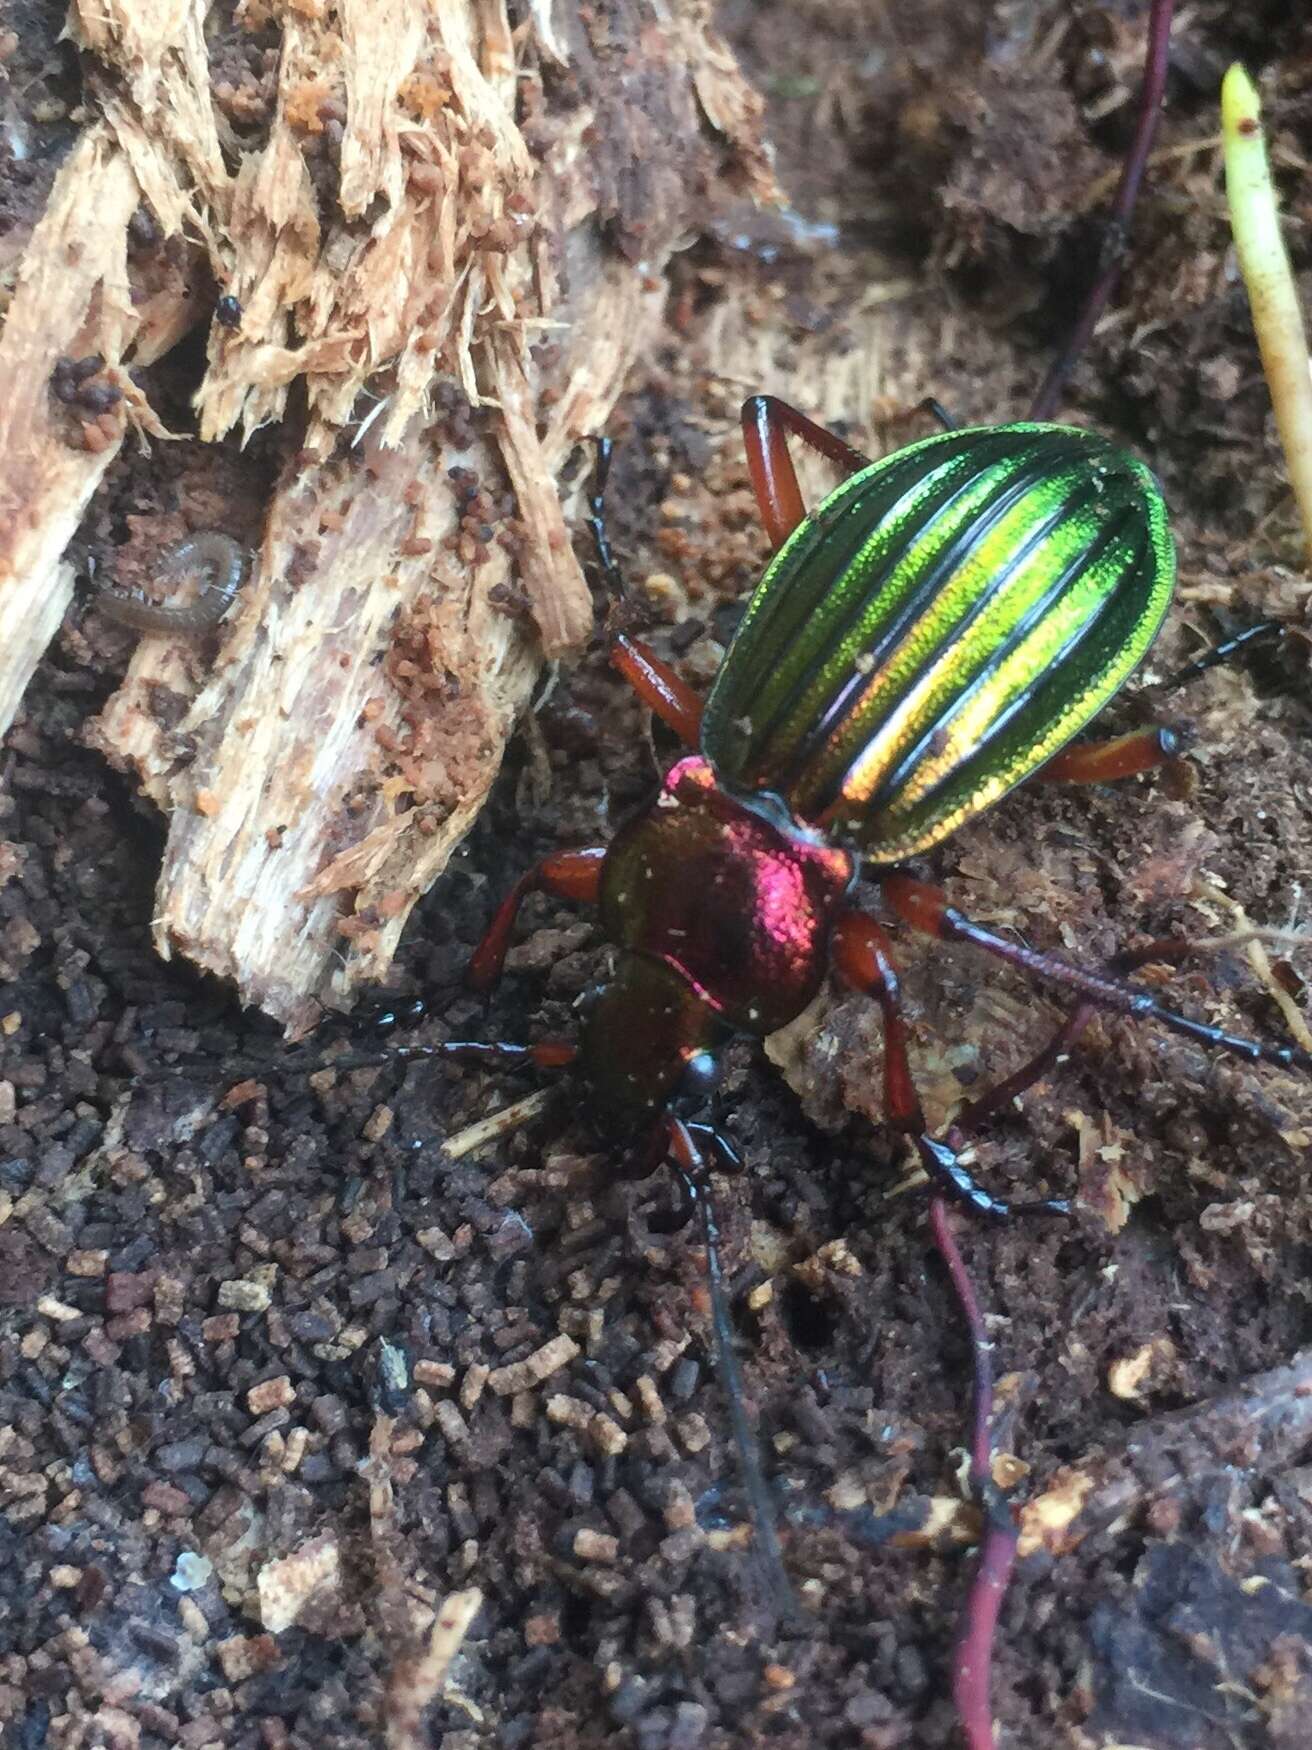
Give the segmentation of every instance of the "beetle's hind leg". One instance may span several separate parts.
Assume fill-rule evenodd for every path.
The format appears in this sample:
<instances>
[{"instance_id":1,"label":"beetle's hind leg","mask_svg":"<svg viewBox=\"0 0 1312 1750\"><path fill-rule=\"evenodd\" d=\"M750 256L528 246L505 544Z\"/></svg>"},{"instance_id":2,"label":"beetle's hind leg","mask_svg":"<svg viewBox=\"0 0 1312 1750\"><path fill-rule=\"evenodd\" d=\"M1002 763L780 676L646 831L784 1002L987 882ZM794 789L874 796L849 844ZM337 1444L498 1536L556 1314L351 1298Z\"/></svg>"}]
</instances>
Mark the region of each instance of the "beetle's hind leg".
<instances>
[{"instance_id":1,"label":"beetle's hind leg","mask_svg":"<svg viewBox=\"0 0 1312 1750\"><path fill-rule=\"evenodd\" d=\"M899 982L886 932L872 919L852 910L840 915L831 938L831 958L841 977L854 988L875 998L882 1010L884 1025L884 1106L888 1121L913 1137L926 1172L937 1189L979 1214L1001 1220L1022 1212L1065 1216L1071 1212L1067 1200L1049 1199L1012 1204L994 1196L976 1181L961 1157L960 1139L953 1134L943 1140L929 1134L910 1070L905 1023L901 1009ZM1078 1012L1067 1024L1076 1036L1088 1020ZM1061 1034L1049 1047L1054 1060L1063 1048Z\"/></svg>"},{"instance_id":2,"label":"beetle's hind leg","mask_svg":"<svg viewBox=\"0 0 1312 1750\"><path fill-rule=\"evenodd\" d=\"M1263 1062L1287 1069L1312 1071L1312 1053L1297 1046L1270 1044L1236 1035L1166 1008L1151 992L1108 973L1083 968L999 935L952 907L941 889L894 873L880 877L881 890L897 915L913 928L940 940L967 942L1024 971L1042 983L1056 984L1079 994L1092 1008L1156 1022L1169 1030L1252 1063Z\"/></svg>"},{"instance_id":3,"label":"beetle's hind leg","mask_svg":"<svg viewBox=\"0 0 1312 1750\"><path fill-rule=\"evenodd\" d=\"M1008 1107L1034 1084L1051 1072L1074 1047L1097 1011L1095 1005L1087 1001L1075 1004L1045 1046L1014 1072L960 1109L951 1127L950 1137L973 1135L985 1121ZM1112 960L1109 970L1119 977L1150 963L1174 963L1186 957L1193 949L1193 944L1181 937L1155 941L1140 949L1124 951Z\"/></svg>"},{"instance_id":4,"label":"beetle's hind leg","mask_svg":"<svg viewBox=\"0 0 1312 1750\"><path fill-rule=\"evenodd\" d=\"M587 525L592 535L597 562L609 592L617 602L627 594L623 577L610 542L605 519L605 493L614 451L614 440L603 436L594 439L596 450L591 486L588 497Z\"/></svg>"},{"instance_id":5,"label":"beetle's hind leg","mask_svg":"<svg viewBox=\"0 0 1312 1750\"><path fill-rule=\"evenodd\" d=\"M954 432L961 429L961 422L934 396L928 395L911 405L900 408L882 422L882 428L897 429L924 416L931 417L942 432Z\"/></svg>"},{"instance_id":6,"label":"beetle's hind leg","mask_svg":"<svg viewBox=\"0 0 1312 1750\"><path fill-rule=\"evenodd\" d=\"M697 747L703 703L699 695L643 643L621 631L611 636L610 660L644 702L688 747ZM628 593L606 529L604 499L614 446L611 438L596 438L596 457L586 519L593 538L598 566L614 601L623 601Z\"/></svg>"},{"instance_id":7,"label":"beetle's hind leg","mask_svg":"<svg viewBox=\"0 0 1312 1750\"><path fill-rule=\"evenodd\" d=\"M787 440L790 434L834 464L846 478L870 465L869 459L834 434L772 395L757 395L744 402L741 418L752 484L771 545L777 550L805 517L806 509Z\"/></svg>"},{"instance_id":8,"label":"beetle's hind leg","mask_svg":"<svg viewBox=\"0 0 1312 1750\"><path fill-rule=\"evenodd\" d=\"M618 633L611 642L610 660L632 687L639 697L680 739L686 746L694 748L698 745L703 704L701 697L672 668L657 657L646 645L624 633Z\"/></svg>"},{"instance_id":9,"label":"beetle's hind leg","mask_svg":"<svg viewBox=\"0 0 1312 1750\"><path fill-rule=\"evenodd\" d=\"M1141 696L1173 690L1188 683L1214 668L1226 664L1255 643L1275 643L1291 635L1293 628L1284 621L1267 619L1246 628L1241 632L1214 645L1164 679L1142 689Z\"/></svg>"},{"instance_id":10,"label":"beetle's hind leg","mask_svg":"<svg viewBox=\"0 0 1312 1750\"><path fill-rule=\"evenodd\" d=\"M1180 752L1179 732L1165 726L1154 726L1112 738L1076 742L1062 751L1036 773L1036 782L1106 783L1175 764ZM1284 622L1266 619L1211 647L1166 678L1140 689L1135 697L1146 701L1181 687L1217 667L1232 661L1253 645L1279 642L1291 635L1292 628Z\"/></svg>"},{"instance_id":11,"label":"beetle's hind leg","mask_svg":"<svg viewBox=\"0 0 1312 1750\"><path fill-rule=\"evenodd\" d=\"M1169 727L1159 726L1109 738L1074 743L1050 760L1035 776L1035 781L1080 784L1104 783L1173 765L1179 756L1180 736Z\"/></svg>"}]
</instances>

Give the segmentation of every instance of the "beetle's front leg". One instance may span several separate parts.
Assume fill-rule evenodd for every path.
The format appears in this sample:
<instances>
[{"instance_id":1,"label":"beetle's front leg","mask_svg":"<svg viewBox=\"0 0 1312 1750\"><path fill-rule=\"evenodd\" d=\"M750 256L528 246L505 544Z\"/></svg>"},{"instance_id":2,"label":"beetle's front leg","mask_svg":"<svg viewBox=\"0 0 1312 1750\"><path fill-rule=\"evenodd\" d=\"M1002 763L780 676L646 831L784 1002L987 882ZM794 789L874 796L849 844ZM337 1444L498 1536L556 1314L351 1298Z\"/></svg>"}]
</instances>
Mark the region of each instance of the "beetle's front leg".
<instances>
[{"instance_id":1,"label":"beetle's front leg","mask_svg":"<svg viewBox=\"0 0 1312 1750\"><path fill-rule=\"evenodd\" d=\"M570 1068L577 1056L577 1047L569 1041L548 1040L525 1044L502 1041L475 1041L454 1040L430 1044L393 1045L380 1052L348 1052L329 1061L324 1067L343 1070L384 1066L392 1063L425 1060L450 1060L513 1070L535 1069L552 1071Z\"/></svg>"},{"instance_id":2,"label":"beetle's front leg","mask_svg":"<svg viewBox=\"0 0 1312 1750\"><path fill-rule=\"evenodd\" d=\"M884 1024L884 1105L889 1122L913 1136L927 1174L937 1187L978 1214L1004 1220L1014 1213L1070 1214L1070 1204L1066 1200L1052 1199L1010 1204L987 1191L973 1178L952 1141L930 1136L910 1071L905 1022L901 1010L899 982L888 936L873 919L853 910L839 916L830 943L831 959L840 976L855 989L874 997L881 1007Z\"/></svg>"},{"instance_id":3,"label":"beetle's front leg","mask_svg":"<svg viewBox=\"0 0 1312 1750\"><path fill-rule=\"evenodd\" d=\"M530 893L538 891L584 903L597 903L602 865L607 847L595 846L551 854L527 871L516 883L500 906L471 957L466 974L467 984L479 991L487 991L495 985L501 975L512 929L520 906Z\"/></svg>"}]
</instances>

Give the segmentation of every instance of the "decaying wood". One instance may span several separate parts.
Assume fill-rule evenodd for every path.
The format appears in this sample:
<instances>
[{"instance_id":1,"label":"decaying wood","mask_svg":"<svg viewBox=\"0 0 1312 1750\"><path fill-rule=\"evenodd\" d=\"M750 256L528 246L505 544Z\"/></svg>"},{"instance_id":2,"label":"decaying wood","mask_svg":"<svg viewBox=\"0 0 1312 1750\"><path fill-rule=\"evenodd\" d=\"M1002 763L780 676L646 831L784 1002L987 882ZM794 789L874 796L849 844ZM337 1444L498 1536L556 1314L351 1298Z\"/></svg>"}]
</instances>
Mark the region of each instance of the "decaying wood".
<instances>
[{"instance_id":1,"label":"decaying wood","mask_svg":"<svg viewBox=\"0 0 1312 1750\"><path fill-rule=\"evenodd\" d=\"M166 435L124 367L158 360L194 324L198 311L188 234L194 237L222 210L225 173L208 89L203 31L203 4L121 4L96 2L75 10L70 27L101 58L105 79L96 87L101 114L60 169L46 211L27 244L0 338L0 450L6 461L0 485L0 613L7 635L0 642L0 736L9 726L31 674L72 600L73 573L62 557L77 524L129 430ZM91 413L57 402L50 385L57 361L96 356L107 362L96 382L121 390L124 399L113 412ZM130 267L129 224L140 207L152 214L166 242L146 268Z\"/></svg>"},{"instance_id":2,"label":"decaying wood","mask_svg":"<svg viewBox=\"0 0 1312 1750\"><path fill-rule=\"evenodd\" d=\"M44 216L31 237L0 337L0 622L0 736L8 729L37 663L73 597L73 572L62 555L107 468L134 422L151 431L159 429L121 365L129 355L144 363L175 340L188 299L178 276L154 298L132 301L126 255L127 225L140 200L137 180L105 126L89 130L60 171ZM120 389L124 399L112 410L97 414L58 402L50 382L60 359L88 359L95 354L107 361L96 381Z\"/></svg>"},{"instance_id":3,"label":"decaying wood","mask_svg":"<svg viewBox=\"0 0 1312 1750\"><path fill-rule=\"evenodd\" d=\"M1305 1454L1312 1439L1312 1351L1303 1351L1286 1365L1253 1377L1233 1392L1135 1426L1121 1447L1095 1454L1060 1469L1047 1489L1021 1509L1021 1556L1043 1550L1056 1556L1074 1548L1088 1535L1134 1515L1153 1501L1169 1499L1211 1473L1275 1477Z\"/></svg>"},{"instance_id":4,"label":"decaying wood","mask_svg":"<svg viewBox=\"0 0 1312 1750\"><path fill-rule=\"evenodd\" d=\"M407 914L476 816L543 660L578 647L591 629L591 598L571 542L559 478L579 438L600 430L660 310L663 265L705 215L701 191L730 154L744 186L759 197L773 188L757 132L759 106L711 28L704 0L616 0L604 27L574 0L532 5L513 29L505 0L354 0L282 13L276 105L262 150L241 152L212 96L200 0L82 0L71 26L87 54L98 121L63 174L31 253L0 356L22 355L5 410L43 408L55 358L96 349L116 365L144 319L129 293L124 238L140 202L167 236L204 252L214 284L241 302L239 327L210 326L208 369L196 399L203 440L296 416L296 450L269 505L251 576L213 656L146 636L124 684L89 733L171 816L154 926L161 952L183 951L297 1030L386 970ZM23 436L26 474L8 479L5 566L23 580L10 617L25 633L0 700L15 700L70 599L60 556L105 464L37 428ZM43 317L38 281L58 260L43 234L77 219L93 241ZM157 334L174 339L193 309L181 275ZM139 424L150 415L124 376Z\"/></svg>"}]
</instances>

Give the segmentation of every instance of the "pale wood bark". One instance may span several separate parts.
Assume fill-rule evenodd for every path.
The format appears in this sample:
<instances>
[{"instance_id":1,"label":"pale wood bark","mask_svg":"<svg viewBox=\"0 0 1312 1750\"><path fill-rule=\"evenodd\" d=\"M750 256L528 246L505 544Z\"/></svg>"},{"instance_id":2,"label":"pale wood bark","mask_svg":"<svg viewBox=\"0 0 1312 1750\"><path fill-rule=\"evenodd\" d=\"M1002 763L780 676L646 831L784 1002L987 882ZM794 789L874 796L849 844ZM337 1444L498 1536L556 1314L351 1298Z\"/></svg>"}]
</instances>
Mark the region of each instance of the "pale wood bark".
<instances>
[{"instance_id":1,"label":"pale wood bark","mask_svg":"<svg viewBox=\"0 0 1312 1750\"><path fill-rule=\"evenodd\" d=\"M123 685L88 734L170 814L154 927L160 952L184 951L298 1031L386 970L407 915L479 810L543 661L575 650L591 631L591 600L572 540L562 471L578 439L600 430L659 317L665 263L708 215L706 192L729 167L755 196L773 193L755 99L710 25L706 0L612 0L603 17L573 0L534 0L512 16L505 0L355 0L283 11L277 101L263 149L241 153L210 90L203 0L77 0L71 25L88 57L96 121L61 175L10 310L0 361L22 354L7 378L11 468L0 540L0 604L23 631L0 666L0 704L12 708L69 601L72 576L60 556L126 428L163 433L120 361L157 355L196 315L183 239L243 309L237 330L214 324L196 410L205 442L296 416L299 453L274 492L247 587L211 649L145 635ZM101 350L128 398L99 450L73 449L41 413L56 358ZM126 226L142 203L170 239L176 282L153 309L129 296ZM508 544L462 528L450 469L468 468L514 516ZM69 227L81 223L78 271L45 288ZM340 131L331 190L313 154L326 127Z\"/></svg>"},{"instance_id":2,"label":"pale wood bark","mask_svg":"<svg viewBox=\"0 0 1312 1750\"><path fill-rule=\"evenodd\" d=\"M0 338L0 627L0 736L8 729L45 647L58 628L72 597L74 575L62 556L95 490L133 425L158 432L159 428L120 363L130 354L145 358L175 339L188 298L180 276L149 303L134 304L129 294L126 252L127 225L140 200L138 180L104 126L89 131L59 173L48 206L28 245ZM89 417L53 398L51 382L58 360L96 355L107 360L98 380L121 388L125 398L112 413Z\"/></svg>"}]
</instances>

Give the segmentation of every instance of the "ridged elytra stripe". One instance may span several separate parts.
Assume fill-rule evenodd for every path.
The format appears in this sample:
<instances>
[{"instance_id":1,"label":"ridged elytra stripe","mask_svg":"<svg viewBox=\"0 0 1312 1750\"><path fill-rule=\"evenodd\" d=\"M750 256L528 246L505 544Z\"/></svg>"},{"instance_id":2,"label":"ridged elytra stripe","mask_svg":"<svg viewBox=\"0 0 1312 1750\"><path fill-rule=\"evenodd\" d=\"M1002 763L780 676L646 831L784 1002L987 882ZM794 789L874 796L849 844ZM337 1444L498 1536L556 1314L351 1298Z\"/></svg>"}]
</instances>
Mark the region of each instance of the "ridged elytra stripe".
<instances>
[{"instance_id":1,"label":"ridged elytra stripe","mask_svg":"<svg viewBox=\"0 0 1312 1750\"><path fill-rule=\"evenodd\" d=\"M1011 649L963 659L959 687L940 689L948 703L939 735L917 751L917 741L935 726L929 713L883 719L878 736L868 738L842 782L843 805L815 813L839 833L856 830L870 856L889 861L923 847L930 832L934 842L1000 796L1063 744L1067 723L1087 721L1134 666L1125 656L1136 644L1143 609L1133 584L1144 579L1144 559L1151 546L1141 520L1126 506L1117 521L1094 535L1084 561L1070 568L1065 589ZM1023 722L1002 744L997 740L1018 716ZM1023 711L1031 695L1038 695L1039 704Z\"/></svg>"},{"instance_id":2,"label":"ridged elytra stripe","mask_svg":"<svg viewBox=\"0 0 1312 1750\"><path fill-rule=\"evenodd\" d=\"M959 534L930 569L925 584L916 590L916 605L933 601L937 611L937 644L930 648L915 648L916 630L932 623L922 611L918 619L902 613L892 636L884 636L870 656L872 671L845 678L834 700L783 775L784 788L797 789L796 804L810 812L825 807L841 777L846 726L861 713L868 715L877 704L885 718L904 702L915 683L928 684L937 664L943 667L943 688L950 700L960 684L973 684L973 674L965 658L966 640L987 613L999 621L998 607L1035 553L1066 519L1087 503L1091 489L1079 475L1068 475L1060 482L1067 490L1040 519L1033 519L1023 501L1044 472L1030 466L998 492L981 515ZM971 551L989 539L1012 512L1021 524L1017 542L1004 541L1005 559L989 572L983 587L972 587L969 576L953 595L948 580L969 560ZM1024 628L1057 599L1069 581L1069 567L1037 601L1027 598L1015 604ZM979 659L986 665L1000 654L989 641L982 644ZM996 630L1006 640L1017 627L1003 621ZM799 777L809 766L810 774L802 792Z\"/></svg>"},{"instance_id":3,"label":"ridged elytra stripe","mask_svg":"<svg viewBox=\"0 0 1312 1750\"><path fill-rule=\"evenodd\" d=\"M990 431L974 455L949 455L927 469L915 445L842 485L809 516L775 557L752 602L734 645L746 634L758 647L764 680L752 710L754 766L777 783L770 755L775 740L794 743L784 727L794 718L820 714L820 699L811 698L824 684L807 665L784 660L806 645L838 652L855 636L872 600L885 595L882 634L864 653L871 663L881 660L889 646L932 600L940 580L932 567L915 568L895 532L918 526L933 530L969 526L975 515L988 515L990 495L1004 489L984 471L1008 455L1004 434ZM765 585L785 561L791 567L829 577L831 586L817 603L801 589L766 590ZM904 581L900 588L894 575L901 569ZM842 668L839 684L851 671Z\"/></svg>"},{"instance_id":4,"label":"ridged elytra stripe","mask_svg":"<svg viewBox=\"0 0 1312 1750\"><path fill-rule=\"evenodd\" d=\"M839 487L797 529L769 566L707 704L712 720L732 685L738 653L748 649L759 674L750 709L752 783L785 789L782 767L834 703L834 694L880 664L908 626L919 624L941 590L943 548L979 532L1046 436L1049 444L1081 434L1041 427L1018 438L1024 427L972 431L969 446L954 441L966 433L928 439L876 464Z\"/></svg>"},{"instance_id":5,"label":"ridged elytra stripe","mask_svg":"<svg viewBox=\"0 0 1312 1750\"><path fill-rule=\"evenodd\" d=\"M1053 616L1054 607L1071 593L1124 534L1130 518L1127 511L1115 525L1102 528L1089 552L1075 558L1045 595L996 649L989 652L983 666L969 683L953 696L943 713L881 783L867 795L861 797L858 774L850 768L841 787L844 801L860 800L872 814L895 810L900 796L904 802L925 801L950 780L951 768L940 774L935 768L932 745L951 731L976 702L983 702L988 723L977 739L967 736L974 748L968 760L987 758L989 746L1030 700L1048 666L1069 663L1082 643L1096 633L1098 626L1118 606L1115 594L1090 593L1087 614L1072 613L1064 626ZM1045 624L1061 629L1046 663L1024 662L1024 646ZM1020 657L1023 677L1015 689L1006 683L1006 666ZM991 685L999 688L1007 702L999 708L990 708L983 698ZM1144 549L1139 543L1131 564L1138 566Z\"/></svg>"},{"instance_id":6,"label":"ridged elytra stripe","mask_svg":"<svg viewBox=\"0 0 1312 1750\"><path fill-rule=\"evenodd\" d=\"M1139 607L1126 591L1109 597L1092 626L1082 629L1025 691L1008 704L966 757L939 773L917 793L910 786L873 811L864 801L836 806L826 828L837 839L860 837L874 862L898 862L939 841L998 799L1065 745L1064 723L1074 719L1078 728L1100 709L1120 681L1108 688L1108 676L1122 672L1126 647L1137 637L1141 622ZM1142 572L1156 574L1156 556L1147 542L1142 555Z\"/></svg>"},{"instance_id":7,"label":"ridged elytra stripe","mask_svg":"<svg viewBox=\"0 0 1312 1750\"><path fill-rule=\"evenodd\" d=\"M852 476L799 525L768 567L712 689L703 720L702 749L728 788L775 791L794 812L884 863L930 848L1045 762L1100 709L1142 660L1166 610L1174 578L1174 552L1159 491L1145 467L1092 433L1064 427L1023 425L954 432L925 440Z\"/></svg>"},{"instance_id":8,"label":"ridged elytra stripe","mask_svg":"<svg viewBox=\"0 0 1312 1750\"><path fill-rule=\"evenodd\" d=\"M888 807L897 793L911 781L915 767L929 761L935 739L943 737L960 713L995 681L1006 664L1080 582L1092 565L1125 529L1126 516L1100 530L1091 549L1077 551L1056 574L1043 593L1029 600L997 642L979 643L977 665L972 668L964 661L961 646L984 611L994 605L997 595L1035 555L1066 517L1077 515L1088 506L1090 490L1074 490L1025 541L987 592L982 592L961 624L952 629L922 667L922 686L938 665L954 667L956 685L944 690L942 709L921 728L918 738L874 788L860 792L860 757L831 788L819 806L827 809L839 789L848 801L859 796L872 812ZM1090 602L1090 614L1076 622L1061 653L1066 654L1087 632L1108 600L1100 594ZM1005 708L1008 713L1023 700L1019 695Z\"/></svg>"},{"instance_id":9,"label":"ridged elytra stripe","mask_svg":"<svg viewBox=\"0 0 1312 1750\"><path fill-rule=\"evenodd\" d=\"M834 579L845 578L875 524L900 523L919 509L931 516L959 490L968 465L960 461L954 471L943 470L937 480L922 467L911 451L902 451L878 465L888 471L877 478L869 472L839 487L800 525L771 564L767 579L787 553L799 568L813 561L831 568ZM830 609L841 613L849 596L840 588L818 605L804 590L768 590L760 586L754 596L739 636L749 625L764 684L755 711L762 726L770 721L771 701L770 677L777 673L776 663L792 648L809 619ZM847 490L863 478L869 482L869 491L861 494ZM863 598L858 594L852 598L853 611L859 612ZM929 497L937 486L941 495L936 499Z\"/></svg>"}]
</instances>

